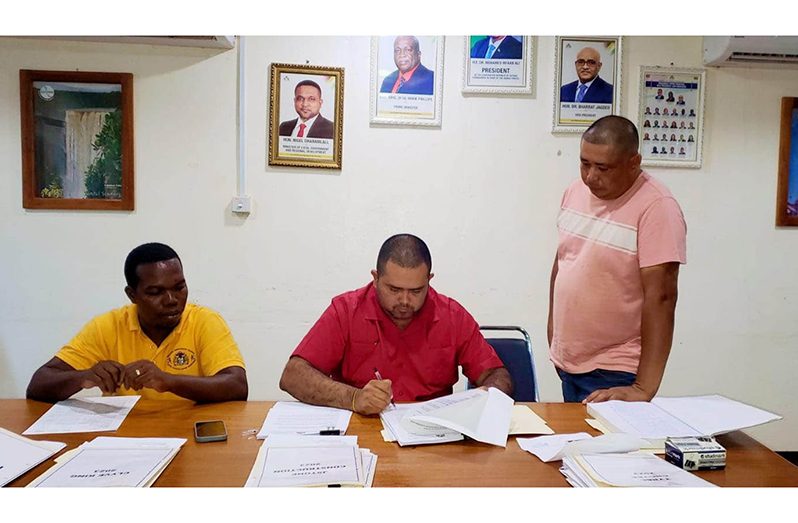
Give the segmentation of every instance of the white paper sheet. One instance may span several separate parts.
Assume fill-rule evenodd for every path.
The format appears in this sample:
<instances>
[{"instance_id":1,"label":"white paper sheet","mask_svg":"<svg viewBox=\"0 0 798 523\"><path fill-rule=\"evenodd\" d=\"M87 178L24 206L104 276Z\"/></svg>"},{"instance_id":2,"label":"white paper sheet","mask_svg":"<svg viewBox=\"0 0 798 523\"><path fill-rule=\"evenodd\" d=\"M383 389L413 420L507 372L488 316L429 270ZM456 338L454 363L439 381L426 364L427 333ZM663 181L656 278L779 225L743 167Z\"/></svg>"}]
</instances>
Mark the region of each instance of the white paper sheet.
<instances>
[{"instance_id":1,"label":"white paper sheet","mask_svg":"<svg viewBox=\"0 0 798 523\"><path fill-rule=\"evenodd\" d=\"M357 436L322 436L275 434L268 437L259 449L258 454L244 486L249 487L310 486L370 487L373 483L377 461L377 455L357 447Z\"/></svg>"},{"instance_id":2,"label":"white paper sheet","mask_svg":"<svg viewBox=\"0 0 798 523\"><path fill-rule=\"evenodd\" d=\"M559 455L569 442L592 438L588 433L581 432L572 434L559 434L529 438L517 438L516 441L521 449L531 453L539 458L544 462L552 462L563 458Z\"/></svg>"},{"instance_id":3,"label":"white paper sheet","mask_svg":"<svg viewBox=\"0 0 798 523\"><path fill-rule=\"evenodd\" d=\"M140 397L141 396L110 396L101 397L70 399L59 402L54 405L22 434L26 435L113 431L119 427Z\"/></svg>"},{"instance_id":4,"label":"white paper sheet","mask_svg":"<svg viewBox=\"0 0 798 523\"><path fill-rule=\"evenodd\" d=\"M0 488L47 459L64 448L66 444L61 442L39 441L29 439L2 428L0 428Z\"/></svg>"},{"instance_id":5,"label":"white paper sheet","mask_svg":"<svg viewBox=\"0 0 798 523\"><path fill-rule=\"evenodd\" d=\"M161 471L176 451L168 448L132 449L90 448L79 448L72 458L54 467L32 486L39 487L134 487L145 486L150 478Z\"/></svg>"},{"instance_id":6,"label":"white paper sheet","mask_svg":"<svg viewBox=\"0 0 798 523\"><path fill-rule=\"evenodd\" d=\"M154 483L187 440L183 438L154 438L98 437L93 440L63 454L56 459L56 464L28 485L28 487L149 487Z\"/></svg>"},{"instance_id":7,"label":"white paper sheet","mask_svg":"<svg viewBox=\"0 0 798 523\"><path fill-rule=\"evenodd\" d=\"M782 419L782 416L758 408L720 395L709 395L693 397L669 397L653 398L652 403L694 428L703 435L716 435L751 427Z\"/></svg>"},{"instance_id":8,"label":"white paper sheet","mask_svg":"<svg viewBox=\"0 0 798 523\"><path fill-rule=\"evenodd\" d=\"M281 402L276 403L269 411L261 429L257 435L257 439L263 439L272 434L318 434L325 430L339 430L341 435L345 433L349 424L352 412L347 410L305 404L300 402Z\"/></svg>"},{"instance_id":9,"label":"white paper sheet","mask_svg":"<svg viewBox=\"0 0 798 523\"><path fill-rule=\"evenodd\" d=\"M588 413L602 421L614 432L632 434L661 444L667 436L698 436L702 435L695 429L649 402L629 402L613 400L605 402L588 404Z\"/></svg>"}]
</instances>

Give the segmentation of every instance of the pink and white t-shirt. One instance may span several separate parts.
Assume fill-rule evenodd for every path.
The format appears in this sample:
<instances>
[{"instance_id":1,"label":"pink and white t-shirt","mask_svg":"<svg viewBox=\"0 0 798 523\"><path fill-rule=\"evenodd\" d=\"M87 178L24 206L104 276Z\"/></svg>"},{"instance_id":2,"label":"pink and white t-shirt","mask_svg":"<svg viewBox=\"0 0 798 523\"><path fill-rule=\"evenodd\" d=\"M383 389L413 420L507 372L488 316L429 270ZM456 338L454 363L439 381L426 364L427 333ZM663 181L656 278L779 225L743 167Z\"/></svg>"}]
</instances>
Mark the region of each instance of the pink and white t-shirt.
<instances>
[{"instance_id":1,"label":"pink and white t-shirt","mask_svg":"<svg viewBox=\"0 0 798 523\"><path fill-rule=\"evenodd\" d=\"M629 190L615 200L602 200L595 197L579 178L564 193L558 220L559 243L557 252L558 272L555 281L553 307L553 335L550 357L556 367L570 373L585 373L599 368L636 373L640 358L643 291L639 269L669 262L686 263L686 226L681 209L668 189L643 171Z\"/></svg>"}]
</instances>

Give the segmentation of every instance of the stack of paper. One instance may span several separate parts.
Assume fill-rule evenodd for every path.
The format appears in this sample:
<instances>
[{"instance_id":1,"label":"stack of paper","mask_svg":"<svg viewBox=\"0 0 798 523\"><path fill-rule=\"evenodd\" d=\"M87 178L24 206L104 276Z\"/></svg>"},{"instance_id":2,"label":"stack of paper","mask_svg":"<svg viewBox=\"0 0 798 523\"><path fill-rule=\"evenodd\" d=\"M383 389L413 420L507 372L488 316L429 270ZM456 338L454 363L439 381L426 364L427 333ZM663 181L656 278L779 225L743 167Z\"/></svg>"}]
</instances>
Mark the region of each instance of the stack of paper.
<instances>
[{"instance_id":1,"label":"stack of paper","mask_svg":"<svg viewBox=\"0 0 798 523\"><path fill-rule=\"evenodd\" d=\"M271 407L260 431L257 435L257 439L264 439L271 434L288 434L321 435L326 434L342 435L346 432L352 412L348 410L310 405L299 402L289 402L281 401Z\"/></svg>"},{"instance_id":2,"label":"stack of paper","mask_svg":"<svg viewBox=\"0 0 798 523\"><path fill-rule=\"evenodd\" d=\"M64 448L67 444L59 442L41 441L32 440L0 428L0 488L50 457Z\"/></svg>"},{"instance_id":3,"label":"stack of paper","mask_svg":"<svg viewBox=\"0 0 798 523\"><path fill-rule=\"evenodd\" d=\"M133 438L97 437L93 441L85 443L56 459L56 464L27 486L31 487L150 487L172 460L186 440L181 438Z\"/></svg>"},{"instance_id":4,"label":"stack of paper","mask_svg":"<svg viewBox=\"0 0 798 523\"><path fill-rule=\"evenodd\" d=\"M109 396L107 397L91 397L76 399L70 399L59 402L54 405L22 434L26 435L87 432L112 431L117 430L140 397L141 396Z\"/></svg>"},{"instance_id":5,"label":"stack of paper","mask_svg":"<svg viewBox=\"0 0 798 523\"><path fill-rule=\"evenodd\" d=\"M655 398L650 402L634 402L612 401L588 404L586 411L600 422L598 428L604 432L627 433L646 439L657 449L664 449L664 440L668 437L697 436L713 436L778 420L782 416L718 395L692 397Z\"/></svg>"},{"instance_id":6,"label":"stack of paper","mask_svg":"<svg viewBox=\"0 0 798 523\"><path fill-rule=\"evenodd\" d=\"M378 457L367 449L360 449L357 444L357 436L301 436L272 434L262 445L247 481L244 487L293 487L334 486L372 487Z\"/></svg>"},{"instance_id":7,"label":"stack of paper","mask_svg":"<svg viewBox=\"0 0 798 523\"><path fill-rule=\"evenodd\" d=\"M560 470L570 484L575 487L713 487L714 485L649 453L630 453L628 454L581 454L565 456Z\"/></svg>"},{"instance_id":8,"label":"stack of paper","mask_svg":"<svg viewBox=\"0 0 798 523\"><path fill-rule=\"evenodd\" d=\"M504 447L509 433L514 400L496 388L491 388L486 391L482 389L473 389L421 403L391 407L382 412L380 416L384 427L384 437L390 441L396 440L402 446L456 441L463 439L463 435L468 436L478 441Z\"/></svg>"}]
</instances>

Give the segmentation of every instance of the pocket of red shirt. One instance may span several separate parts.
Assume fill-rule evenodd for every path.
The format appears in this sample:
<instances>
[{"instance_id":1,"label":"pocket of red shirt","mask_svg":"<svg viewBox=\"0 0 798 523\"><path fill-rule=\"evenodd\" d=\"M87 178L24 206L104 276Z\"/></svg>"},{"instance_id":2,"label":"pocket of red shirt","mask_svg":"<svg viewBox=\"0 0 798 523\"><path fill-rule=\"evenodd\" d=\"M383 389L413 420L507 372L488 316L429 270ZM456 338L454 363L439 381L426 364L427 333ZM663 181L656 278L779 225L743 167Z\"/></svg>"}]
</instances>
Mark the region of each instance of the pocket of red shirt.
<instances>
[{"instance_id":1,"label":"pocket of red shirt","mask_svg":"<svg viewBox=\"0 0 798 523\"><path fill-rule=\"evenodd\" d=\"M375 378L374 371L378 361L377 356L377 345L373 342L351 342L345 352L341 367L341 371L342 377L345 382L362 389L369 381Z\"/></svg>"}]
</instances>

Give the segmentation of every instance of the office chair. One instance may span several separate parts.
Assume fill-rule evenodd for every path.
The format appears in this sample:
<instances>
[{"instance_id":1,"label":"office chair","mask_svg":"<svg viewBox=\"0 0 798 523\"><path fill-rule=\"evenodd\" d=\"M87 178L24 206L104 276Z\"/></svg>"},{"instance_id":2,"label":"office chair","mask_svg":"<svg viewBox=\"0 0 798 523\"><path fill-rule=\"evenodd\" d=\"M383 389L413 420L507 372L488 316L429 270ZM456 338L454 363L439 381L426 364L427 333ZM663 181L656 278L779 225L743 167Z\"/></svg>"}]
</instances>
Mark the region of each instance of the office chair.
<instances>
[{"instance_id":1,"label":"office chair","mask_svg":"<svg viewBox=\"0 0 798 523\"><path fill-rule=\"evenodd\" d=\"M510 337L486 337L486 341L491 345L510 373L514 385L513 400L520 402L536 402L539 398L538 388L534 366L534 360L532 356L532 349L531 340L528 334L523 328L516 326L500 326L490 325L478 327L482 331L499 331L520 333L524 338ZM468 388L474 387L470 382Z\"/></svg>"}]
</instances>

